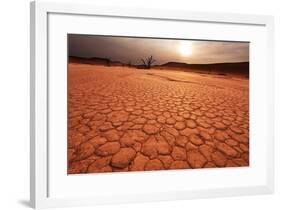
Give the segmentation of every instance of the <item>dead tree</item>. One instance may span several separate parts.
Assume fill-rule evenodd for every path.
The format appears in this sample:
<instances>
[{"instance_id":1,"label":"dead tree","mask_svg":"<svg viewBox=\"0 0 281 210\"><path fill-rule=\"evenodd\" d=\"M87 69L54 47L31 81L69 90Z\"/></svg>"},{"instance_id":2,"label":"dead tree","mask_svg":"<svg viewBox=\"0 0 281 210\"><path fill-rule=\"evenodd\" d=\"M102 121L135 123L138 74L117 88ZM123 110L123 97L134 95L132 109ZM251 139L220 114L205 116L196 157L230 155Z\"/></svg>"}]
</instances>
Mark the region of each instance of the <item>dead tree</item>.
<instances>
[{"instance_id":1,"label":"dead tree","mask_svg":"<svg viewBox=\"0 0 281 210\"><path fill-rule=\"evenodd\" d=\"M150 69L152 64L157 60L153 59L152 54L151 56L145 59L146 60L142 59L140 60L142 61L144 66L145 66L146 69Z\"/></svg>"}]
</instances>

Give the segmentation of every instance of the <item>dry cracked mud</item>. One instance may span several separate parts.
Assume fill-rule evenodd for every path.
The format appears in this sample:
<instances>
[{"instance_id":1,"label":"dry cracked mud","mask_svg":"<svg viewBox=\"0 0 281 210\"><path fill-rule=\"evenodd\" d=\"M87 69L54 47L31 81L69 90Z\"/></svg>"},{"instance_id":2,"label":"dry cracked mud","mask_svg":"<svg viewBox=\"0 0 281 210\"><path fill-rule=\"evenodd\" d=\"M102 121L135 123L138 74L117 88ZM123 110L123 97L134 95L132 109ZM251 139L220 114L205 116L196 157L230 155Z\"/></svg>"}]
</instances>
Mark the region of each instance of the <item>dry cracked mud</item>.
<instances>
[{"instance_id":1,"label":"dry cracked mud","mask_svg":"<svg viewBox=\"0 0 281 210\"><path fill-rule=\"evenodd\" d=\"M109 67L81 64L69 64L68 105L68 174L104 172L115 172L178 169L210 168L217 167L240 167L249 165L249 81L245 79L177 71L161 70L139 70L122 67Z\"/></svg>"}]
</instances>

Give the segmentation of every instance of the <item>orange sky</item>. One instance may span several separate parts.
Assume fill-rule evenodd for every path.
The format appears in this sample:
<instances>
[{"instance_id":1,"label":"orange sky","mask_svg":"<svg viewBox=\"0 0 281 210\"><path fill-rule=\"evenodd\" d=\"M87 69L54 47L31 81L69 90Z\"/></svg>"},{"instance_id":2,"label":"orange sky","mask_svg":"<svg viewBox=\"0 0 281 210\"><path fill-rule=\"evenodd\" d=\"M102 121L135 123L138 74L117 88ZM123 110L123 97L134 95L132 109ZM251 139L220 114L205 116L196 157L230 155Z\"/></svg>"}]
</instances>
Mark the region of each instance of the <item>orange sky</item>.
<instances>
[{"instance_id":1,"label":"orange sky","mask_svg":"<svg viewBox=\"0 0 281 210\"><path fill-rule=\"evenodd\" d=\"M195 63L213 63L236 62L240 62L249 61L249 42L236 42L214 41L184 40L162 39L141 38L125 37L100 36L90 35L72 35L68 35L68 52L70 56L87 57L97 57L108 58L114 61L120 61L124 63L141 64L140 59L152 55L156 60L156 64L161 64L172 61L176 62Z\"/></svg>"}]
</instances>

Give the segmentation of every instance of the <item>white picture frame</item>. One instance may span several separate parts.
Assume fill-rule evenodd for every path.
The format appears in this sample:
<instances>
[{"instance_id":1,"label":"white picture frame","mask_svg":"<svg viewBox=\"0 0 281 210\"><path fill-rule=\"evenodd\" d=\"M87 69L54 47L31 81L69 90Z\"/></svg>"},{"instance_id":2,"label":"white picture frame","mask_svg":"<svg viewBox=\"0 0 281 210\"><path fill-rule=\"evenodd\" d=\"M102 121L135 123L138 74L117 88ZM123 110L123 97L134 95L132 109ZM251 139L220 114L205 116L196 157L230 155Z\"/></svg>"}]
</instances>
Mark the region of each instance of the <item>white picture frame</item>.
<instances>
[{"instance_id":1,"label":"white picture frame","mask_svg":"<svg viewBox=\"0 0 281 210\"><path fill-rule=\"evenodd\" d=\"M31 71L30 76L31 80L30 99L31 110L30 121L31 136L30 141L30 148L31 153L30 158L31 167L30 174L30 198L32 207L39 208L91 205L97 204L154 201L229 196L272 193L274 186L274 179L273 175L274 165L274 151L273 147L274 139L273 123L274 119L273 94L273 75L273 17L269 16L255 15L227 14L180 11L172 11L134 8L103 7L76 3L60 3L40 1L31 2L31 51L30 55L31 61ZM50 94L49 85L53 76L50 76L49 68L54 64L48 63L51 56L49 49L49 31L53 24L52 18L57 15L60 16L66 15L72 18L85 17L101 17L120 18L134 20L149 20L172 21L179 24L187 22L210 24L221 24L221 28L225 25L234 26L240 25L244 27L260 27L264 33L261 37L264 54L259 55L257 59L262 60L263 64L266 69L265 73L259 74L251 70L250 82L257 85L257 89L252 88L251 93L256 99L262 103L258 106L250 105L254 115L257 113L262 113L264 122L259 126L253 128L250 132L254 132L260 130L261 134L257 139L263 142L261 157L257 162L262 158L263 163L259 169L263 176L255 181L252 185L247 185L240 180L237 181L238 185L228 186L220 186L200 189L198 186L188 190L185 188L176 190L160 191L143 190L142 193L138 192L131 192L125 189L119 193L115 190L111 195L106 194L102 196L92 195L89 191L87 195L77 196L61 192L60 196L51 193L54 184L58 184L63 178L53 182L52 176L54 169L51 155L54 153L50 150L53 148L48 142L50 134L49 135L50 122L49 117ZM264 90L259 93L258 84L262 79ZM154 172L144 177L155 176L158 172ZM167 176L174 176L175 173L182 173L178 171L171 174ZM212 171L207 171L203 173L211 175ZM231 175L234 171L229 171L225 174ZM141 172L138 172L138 177L143 176ZM111 179L118 175L112 174ZM64 21L64 19L55 19L59 21ZM86 176L82 176L81 179L86 179ZM250 119L262 119L254 117ZM95 179L95 175L90 178ZM122 31L118 32L122 35ZM223 169L219 169L223 173ZM135 172L130 172L131 175ZM253 76L254 81L251 80Z\"/></svg>"}]
</instances>

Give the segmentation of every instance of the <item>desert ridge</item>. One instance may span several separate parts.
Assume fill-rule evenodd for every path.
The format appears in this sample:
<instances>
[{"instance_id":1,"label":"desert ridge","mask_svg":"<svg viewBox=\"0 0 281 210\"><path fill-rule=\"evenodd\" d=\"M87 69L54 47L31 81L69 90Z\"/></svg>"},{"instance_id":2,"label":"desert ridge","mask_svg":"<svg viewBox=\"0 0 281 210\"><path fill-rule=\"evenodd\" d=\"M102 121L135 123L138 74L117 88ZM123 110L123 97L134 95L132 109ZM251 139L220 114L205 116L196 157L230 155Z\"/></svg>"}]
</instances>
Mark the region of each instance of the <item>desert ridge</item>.
<instances>
[{"instance_id":1,"label":"desert ridge","mask_svg":"<svg viewBox=\"0 0 281 210\"><path fill-rule=\"evenodd\" d=\"M220 63L200 64L191 64L180 62L171 62L173 61L158 65L153 65L148 69L171 70L184 71L191 72L195 72L209 74L227 75L238 76L249 78L249 62ZM107 58L103 58L95 57L87 58L71 56L70 55L69 60L70 63L76 63L96 65L122 67L120 66L141 69L146 69L146 66L142 64L137 65L132 64L130 61L127 63L123 63L119 61L113 61Z\"/></svg>"}]
</instances>

